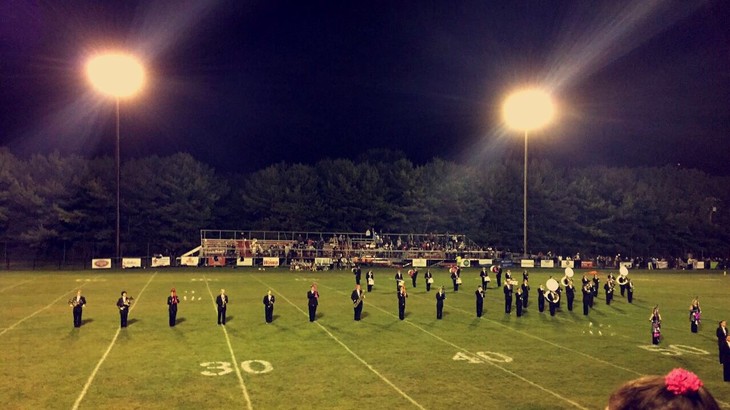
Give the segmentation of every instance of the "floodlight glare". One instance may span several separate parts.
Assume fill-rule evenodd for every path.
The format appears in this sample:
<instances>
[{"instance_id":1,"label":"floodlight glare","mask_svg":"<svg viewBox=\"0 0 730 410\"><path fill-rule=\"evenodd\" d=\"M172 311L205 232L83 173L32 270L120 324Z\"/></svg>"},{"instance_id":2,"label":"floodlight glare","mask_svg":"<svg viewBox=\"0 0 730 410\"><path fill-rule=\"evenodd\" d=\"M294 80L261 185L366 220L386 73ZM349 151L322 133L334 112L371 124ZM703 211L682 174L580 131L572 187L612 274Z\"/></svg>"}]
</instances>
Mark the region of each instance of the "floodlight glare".
<instances>
[{"instance_id":1,"label":"floodlight glare","mask_svg":"<svg viewBox=\"0 0 730 410\"><path fill-rule=\"evenodd\" d=\"M540 128L548 124L552 119L555 114L555 107L549 94L541 89L526 89L511 94L505 101L503 107L503 117L508 127L518 130L525 131L532 131Z\"/></svg>"},{"instance_id":2,"label":"floodlight glare","mask_svg":"<svg viewBox=\"0 0 730 410\"><path fill-rule=\"evenodd\" d=\"M110 53L97 55L89 59L86 65L86 73L89 80L95 89L104 94L116 98L128 98L140 91L145 81L145 71L143 66L137 58L128 54L120 53Z\"/></svg>"}]
</instances>

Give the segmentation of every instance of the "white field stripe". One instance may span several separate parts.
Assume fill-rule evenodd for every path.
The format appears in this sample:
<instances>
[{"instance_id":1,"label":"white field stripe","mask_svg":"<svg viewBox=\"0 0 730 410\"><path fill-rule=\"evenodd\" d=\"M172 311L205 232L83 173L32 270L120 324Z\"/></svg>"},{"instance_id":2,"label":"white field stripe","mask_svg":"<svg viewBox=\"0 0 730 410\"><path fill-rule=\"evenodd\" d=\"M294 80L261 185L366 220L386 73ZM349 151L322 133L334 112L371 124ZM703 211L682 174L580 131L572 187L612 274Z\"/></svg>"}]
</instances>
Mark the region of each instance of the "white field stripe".
<instances>
[{"instance_id":1,"label":"white field stripe","mask_svg":"<svg viewBox=\"0 0 730 410\"><path fill-rule=\"evenodd\" d=\"M599 362L606 365L640 376L644 376L644 374L612 363L598 358L594 356L569 348L526 332L515 329L485 316L481 316L488 321L511 331L516 332L524 336L535 339L553 346L585 357ZM465 313L470 315L471 313L457 307L450 306L451 309ZM419 298L419 295L415 296Z\"/></svg>"},{"instance_id":2,"label":"white field stripe","mask_svg":"<svg viewBox=\"0 0 730 410\"><path fill-rule=\"evenodd\" d=\"M0 288L0 293L6 292L5 291L24 284L27 283L31 282L37 279L38 278L34 278L32 279L27 280L11 285L7 286L1 289Z\"/></svg>"},{"instance_id":3,"label":"white field stripe","mask_svg":"<svg viewBox=\"0 0 730 410\"><path fill-rule=\"evenodd\" d=\"M86 284L81 285L77 286L61 295L46 306L36 311L20 320L9 327L4 329L0 332L0 336L13 329L18 325L27 320L33 317L39 313L51 307L52 306L64 297L71 293L75 290L78 290Z\"/></svg>"},{"instance_id":4,"label":"white field stripe","mask_svg":"<svg viewBox=\"0 0 730 410\"><path fill-rule=\"evenodd\" d=\"M74 410L78 409L81 402L85 396L98 371L112 349L121 331L121 327L117 329L117 330L114 336L107 349L93 370L82 390L80 394L76 400L72 408ZM141 295L154 278L158 272L155 272L150 278L137 296L137 300L141 299ZM137 304L135 303L129 310L130 312L135 308Z\"/></svg>"},{"instance_id":5,"label":"white field stripe","mask_svg":"<svg viewBox=\"0 0 730 410\"><path fill-rule=\"evenodd\" d=\"M227 326L221 326L224 333L234 367L239 383L241 389L247 405L248 410L252 410L253 409L251 401L246 387L244 383L240 369L240 365L237 360L234 353L226 327ZM208 291L211 297L213 305L214 310L217 314L217 310L216 297L212 293L207 279L204 275L204 280Z\"/></svg>"},{"instance_id":6,"label":"white field stripe","mask_svg":"<svg viewBox=\"0 0 730 410\"><path fill-rule=\"evenodd\" d=\"M497 368L514 377L555 397L566 402L579 409L587 410L589 409L571 400L570 399L540 385L506 368L490 361L483 361L487 364ZM441 337L413 323L409 320L405 318L404 322L446 344L450 345L458 350L468 353L473 356L477 356L476 354ZM367 306L371 306L394 318L397 318L397 316L386 310L371 303ZM337 293L344 294L344 293L333 288L328 287Z\"/></svg>"},{"instance_id":7,"label":"white field stripe","mask_svg":"<svg viewBox=\"0 0 730 410\"><path fill-rule=\"evenodd\" d=\"M387 384L415 406L420 409L425 410L425 408L420 404L399 388L353 351L335 336L325 327L316 320L314 323L322 329L328 336L334 340L340 345L349 353ZM304 311L297 305L292 302L285 296L258 278L254 276L255 279L282 297L287 302L298 310L304 315L308 317L308 313Z\"/></svg>"}]
</instances>

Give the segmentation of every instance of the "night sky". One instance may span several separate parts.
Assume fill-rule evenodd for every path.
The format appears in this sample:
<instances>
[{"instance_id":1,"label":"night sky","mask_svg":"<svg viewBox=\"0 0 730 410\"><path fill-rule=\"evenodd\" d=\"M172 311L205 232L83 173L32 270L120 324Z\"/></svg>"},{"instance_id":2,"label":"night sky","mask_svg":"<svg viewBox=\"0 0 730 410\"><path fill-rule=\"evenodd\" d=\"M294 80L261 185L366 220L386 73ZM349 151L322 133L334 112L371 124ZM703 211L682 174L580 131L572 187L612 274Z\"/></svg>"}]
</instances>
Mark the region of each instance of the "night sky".
<instances>
[{"instance_id":1,"label":"night sky","mask_svg":"<svg viewBox=\"0 0 730 410\"><path fill-rule=\"evenodd\" d=\"M149 70L148 84L140 95L121 103L122 158L185 152L221 171L250 172L280 161L312 164L324 158L356 158L366 150L384 148L402 151L417 164L438 157L462 163L486 163L504 157L522 160L522 134L504 128L499 109L508 92L526 85L542 85L552 92L559 105L559 115L551 125L530 135L530 159L547 159L557 164L698 168L716 175L730 175L730 1L706 1L396 1L77 1L4 0L0 5L0 143L19 156L57 151L88 157L114 153L114 102L94 92L83 73L86 58L106 49L124 49L139 54Z\"/></svg>"}]
</instances>

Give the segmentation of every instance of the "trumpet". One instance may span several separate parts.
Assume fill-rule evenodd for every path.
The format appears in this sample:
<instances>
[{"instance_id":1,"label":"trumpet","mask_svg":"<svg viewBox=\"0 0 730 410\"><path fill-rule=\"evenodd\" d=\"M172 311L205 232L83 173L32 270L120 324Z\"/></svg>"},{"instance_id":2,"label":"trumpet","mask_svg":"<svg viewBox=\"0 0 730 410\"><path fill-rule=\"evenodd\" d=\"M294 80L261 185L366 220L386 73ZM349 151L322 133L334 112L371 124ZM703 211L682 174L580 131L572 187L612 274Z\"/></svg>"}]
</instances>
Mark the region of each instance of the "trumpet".
<instances>
[{"instance_id":1,"label":"trumpet","mask_svg":"<svg viewBox=\"0 0 730 410\"><path fill-rule=\"evenodd\" d=\"M69 306L74 307L76 307L78 305L78 301L76 297L75 296L68 300L68 302Z\"/></svg>"}]
</instances>

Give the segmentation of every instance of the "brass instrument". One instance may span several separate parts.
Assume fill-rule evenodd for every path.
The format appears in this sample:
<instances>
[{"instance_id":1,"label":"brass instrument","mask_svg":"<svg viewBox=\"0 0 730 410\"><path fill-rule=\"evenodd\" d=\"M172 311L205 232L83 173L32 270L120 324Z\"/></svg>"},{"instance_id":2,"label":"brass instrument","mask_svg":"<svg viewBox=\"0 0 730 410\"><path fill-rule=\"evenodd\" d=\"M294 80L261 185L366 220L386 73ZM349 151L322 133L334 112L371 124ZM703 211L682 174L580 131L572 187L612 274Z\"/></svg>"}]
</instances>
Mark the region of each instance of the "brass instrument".
<instances>
[{"instance_id":1,"label":"brass instrument","mask_svg":"<svg viewBox=\"0 0 730 410\"><path fill-rule=\"evenodd\" d=\"M76 297L77 296L75 296L70 299L69 299L68 303L70 307L76 307L78 305L78 301Z\"/></svg>"}]
</instances>

